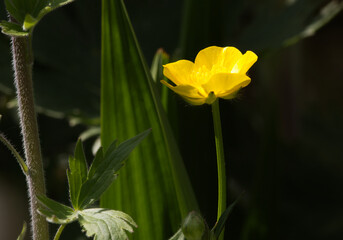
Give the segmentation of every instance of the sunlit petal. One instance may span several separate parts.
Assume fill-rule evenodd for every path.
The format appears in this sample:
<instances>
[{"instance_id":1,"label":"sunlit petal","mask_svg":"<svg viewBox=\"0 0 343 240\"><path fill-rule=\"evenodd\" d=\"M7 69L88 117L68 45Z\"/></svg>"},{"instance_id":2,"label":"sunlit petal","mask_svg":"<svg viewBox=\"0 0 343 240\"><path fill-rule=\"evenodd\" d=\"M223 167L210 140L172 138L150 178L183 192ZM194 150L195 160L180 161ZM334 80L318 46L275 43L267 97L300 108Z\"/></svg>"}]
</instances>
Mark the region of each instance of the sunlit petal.
<instances>
[{"instance_id":1,"label":"sunlit petal","mask_svg":"<svg viewBox=\"0 0 343 240\"><path fill-rule=\"evenodd\" d=\"M218 60L222 58L223 52L223 48L215 46L210 46L212 47L208 47L200 51L197 55L195 59L195 65L196 69L201 68L209 70L207 71L211 70L213 65L217 64Z\"/></svg>"},{"instance_id":2,"label":"sunlit petal","mask_svg":"<svg viewBox=\"0 0 343 240\"><path fill-rule=\"evenodd\" d=\"M257 60L257 58L258 58L256 54L250 51L247 51L236 63L233 67L231 71L231 73L238 73L245 74L250 68Z\"/></svg>"},{"instance_id":3,"label":"sunlit petal","mask_svg":"<svg viewBox=\"0 0 343 240\"><path fill-rule=\"evenodd\" d=\"M250 67L257 61L257 57L255 53L248 51L243 55L239 50L233 47L222 47L213 46L201 50L196 57L194 65L192 62L186 60L182 60L164 66L164 75L177 85L173 86L165 81L160 81L165 85L185 99L188 102L194 105L200 105L206 103L211 104L218 98L231 99L235 97L240 88L247 86L251 80L246 74Z\"/></svg>"},{"instance_id":4,"label":"sunlit petal","mask_svg":"<svg viewBox=\"0 0 343 240\"><path fill-rule=\"evenodd\" d=\"M242 54L237 48L233 47L225 47L223 52L223 56L221 62L219 63L225 70L225 72L231 72L232 69L236 62L243 56Z\"/></svg>"},{"instance_id":5,"label":"sunlit petal","mask_svg":"<svg viewBox=\"0 0 343 240\"><path fill-rule=\"evenodd\" d=\"M202 86L207 93L214 92L217 97L222 97L235 91L243 87L247 86L250 82L251 81L249 77L244 74L219 73L214 75L213 75L210 80L206 83L202 85Z\"/></svg>"},{"instance_id":6,"label":"sunlit petal","mask_svg":"<svg viewBox=\"0 0 343 240\"><path fill-rule=\"evenodd\" d=\"M190 83L190 77L194 66L193 62L186 60L179 60L179 61L172 63L167 64L162 67L164 67L163 74L177 85Z\"/></svg>"}]
</instances>

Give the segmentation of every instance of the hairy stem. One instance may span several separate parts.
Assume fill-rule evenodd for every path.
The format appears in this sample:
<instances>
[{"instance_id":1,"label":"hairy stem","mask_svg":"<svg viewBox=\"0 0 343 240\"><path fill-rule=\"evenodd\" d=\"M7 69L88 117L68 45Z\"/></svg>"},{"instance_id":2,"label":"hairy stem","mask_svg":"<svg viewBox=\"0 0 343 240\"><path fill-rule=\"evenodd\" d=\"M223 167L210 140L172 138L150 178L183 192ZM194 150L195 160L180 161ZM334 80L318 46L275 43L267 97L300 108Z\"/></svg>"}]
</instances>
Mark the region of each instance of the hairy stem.
<instances>
[{"instance_id":1,"label":"hairy stem","mask_svg":"<svg viewBox=\"0 0 343 240\"><path fill-rule=\"evenodd\" d=\"M215 135L216 151L217 157L218 179L218 204L217 221L218 221L222 214L226 209L226 176L225 163L223 143L221 123L220 114L219 104L219 100L218 97L212 105L212 110L214 129ZM220 239L224 239L224 228L219 238Z\"/></svg>"},{"instance_id":2,"label":"hairy stem","mask_svg":"<svg viewBox=\"0 0 343 240\"><path fill-rule=\"evenodd\" d=\"M32 77L32 73L33 59L31 41L31 33L28 37L12 37L12 45L13 63L18 104L21 129L25 154L26 164L28 168L28 173L26 176L28 187L28 192L30 200L31 226L34 240L49 240L48 225L44 217L37 212L39 204L36 197L38 195L45 195L45 184L43 166L40 145L36 115L34 104Z\"/></svg>"}]
</instances>

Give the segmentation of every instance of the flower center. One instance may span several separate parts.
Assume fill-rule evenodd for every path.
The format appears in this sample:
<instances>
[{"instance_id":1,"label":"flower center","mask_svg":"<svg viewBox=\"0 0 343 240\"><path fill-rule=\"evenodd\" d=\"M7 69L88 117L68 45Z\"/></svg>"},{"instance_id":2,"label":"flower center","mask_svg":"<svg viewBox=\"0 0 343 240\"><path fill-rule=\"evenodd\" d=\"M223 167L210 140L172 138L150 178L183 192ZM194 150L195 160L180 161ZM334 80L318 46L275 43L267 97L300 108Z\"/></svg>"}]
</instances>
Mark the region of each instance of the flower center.
<instances>
[{"instance_id":1,"label":"flower center","mask_svg":"<svg viewBox=\"0 0 343 240\"><path fill-rule=\"evenodd\" d=\"M191 77L191 78L193 81L193 83L200 86L208 81L210 77L210 72L206 66L204 65L199 68L193 71Z\"/></svg>"}]
</instances>

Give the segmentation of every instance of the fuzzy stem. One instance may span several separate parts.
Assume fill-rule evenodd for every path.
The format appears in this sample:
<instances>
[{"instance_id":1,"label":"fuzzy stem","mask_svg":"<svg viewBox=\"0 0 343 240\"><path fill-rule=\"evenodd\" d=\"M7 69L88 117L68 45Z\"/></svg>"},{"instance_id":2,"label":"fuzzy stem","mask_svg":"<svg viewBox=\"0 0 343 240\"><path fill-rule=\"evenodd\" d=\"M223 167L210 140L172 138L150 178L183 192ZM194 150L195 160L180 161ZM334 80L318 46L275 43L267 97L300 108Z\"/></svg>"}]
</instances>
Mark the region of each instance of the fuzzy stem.
<instances>
[{"instance_id":1,"label":"fuzzy stem","mask_svg":"<svg viewBox=\"0 0 343 240\"><path fill-rule=\"evenodd\" d=\"M54 240L59 240L60 236L66 225L67 224L64 224L60 225L60 227L58 229L54 238Z\"/></svg>"},{"instance_id":2,"label":"fuzzy stem","mask_svg":"<svg viewBox=\"0 0 343 240\"><path fill-rule=\"evenodd\" d=\"M43 216L39 215L38 211L39 204L36 195L45 195L46 192L45 187L44 173L40 145L36 115L34 104L32 76L33 56L32 52L31 39L32 33L30 33L28 37L12 37L12 45L13 63L18 104L20 123L23 140L26 162L29 171L26 176L30 201L31 227L34 240L45 240L49 239L48 224Z\"/></svg>"},{"instance_id":3,"label":"fuzzy stem","mask_svg":"<svg viewBox=\"0 0 343 240\"><path fill-rule=\"evenodd\" d=\"M216 151L217 157L218 179L218 204L217 221L218 221L222 214L226 209L226 178L225 163L223 143L221 124L220 115L219 102L219 101L218 97L212 105L212 110L214 129L215 135ZM224 228L219 238L220 239L224 239Z\"/></svg>"}]
</instances>

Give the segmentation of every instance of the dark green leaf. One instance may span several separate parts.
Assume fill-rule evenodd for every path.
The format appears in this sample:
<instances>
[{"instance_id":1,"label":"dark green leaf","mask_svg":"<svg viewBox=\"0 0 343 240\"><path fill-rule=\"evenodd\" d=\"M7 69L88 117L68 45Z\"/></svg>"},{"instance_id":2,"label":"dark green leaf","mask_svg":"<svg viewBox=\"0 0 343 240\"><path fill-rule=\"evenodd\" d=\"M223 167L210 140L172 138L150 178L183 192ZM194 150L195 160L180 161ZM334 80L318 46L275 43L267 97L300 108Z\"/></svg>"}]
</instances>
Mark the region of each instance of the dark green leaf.
<instances>
[{"instance_id":1,"label":"dark green leaf","mask_svg":"<svg viewBox=\"0 0 343 240\"><path fill-rule=\"evenodd\" d=\"M318 14L308 26L299 33L294 36L287 39L284 43L285 45L289 45L293 44L303 38L308 37L314 35L316 31L320 29L322 27L332 19L340 12L342 11L343 7L343 2L330 1L328 4L321 8L320 14Z\"/></svg>"},{"instance_id":2,"label":"dark green leaf","mask_svg":"<svg viewBox=\"0 0 343 240\"><path fill-rule=\"evenodd\" d=\"M5 0L5 4L8 11L16 20L22 27L23 30L28 30L34 27L41 19L43 17L48 13L58 8L74 1L75 0Z\"/></svg>"},{"instance_id":3,"label":"dark green leaf","mask_svg":"<svg viewBox=\"0 0 343 240\"><path fill-rule=\"evenodd\" d=\"M74 156L69 158L69 169L67 172L68 179L69 185L70 199L72 204L75 209L78 209L79 205L78 204L78 200L82 185L87 179L87 175L88 169L81 140L79 139L76 145Z\"/></svg>"},{"instance_id":4,"label":"dark green leaf","mask_svg":"<svg viewBox=\"0 0 343 240\"><path fill-rule=\"evenodd\" d=\"M182 218L186 216L189 211L197 209L197 204L185 169L164 111L151 76L139 47L124 5L122 0L102 0L102 56L101 131L101 139L104 150L108 148L113 139L123 140L147 128L152 127L152 135L137 148L131 156L125 168L121 170L119 178L101 198L101 206L122 210L133 216L138 223L142 223L134 237L140 239L166 239L169 232L176 230ZM154 206L149 209L145 206Z\"/></svg>"},{"instance_id":5,"label":"dark green leaf","mask_svg":"<svg viewBox=\"0 0 343 240\"><path fill-rule=\"evenodd\" d=\"M151 130L149 129L138 135L122 143L116 148L114 143L107 151L102 161L100 162L102 156L97 154L98 158L95 158L95 164L90 172L89 177L83 185L81 190L79 199L78 206L82 209L100 198L100 197L104 192L111 184L115 178L118 171L124 164L124 162L128 157L132 150L149 134Z\"/></svg>"},{"instance_id":6,"label":"dark green leaf","mask_svg":"<svg viewBox=\"0 0 343 240\"><path fill-rule=\"evenodd\" d=\"M24 37L29 35L29 32L25 31L17 24L5 21L2 21L0 24L1 29L2 27L2 33L3 33L10 36Z\"/></svg>"},{"instance_id":7,"label":"dark green leaf","mask_svg":"<svg viewBox=\"0 0 343 240\"><path fill-rule=\"evenodd\" d=\"M89 179L93 178L94 174L95 174L96 170L100 164L103 160L103 149L104 148L100 147L97 152L93 161L89 169L88 175L88 179Z\"/></svg>"},{"instance_id":8,"label":"dark green leaf","mask_svg":"<svg viewBox=\"0 0 343 240\"><path fill-rule=\"evenodd\" d=\"M193 59L197 52L202 49L213 43L212 42L214 38L215 42L218 35L220 35L222 23L221 18L221 11L222 7L224 1L218 0L204 0L200 1L196 0L185 0L184 3L184 13L181 26L180 40L180 44L181 52L179 57L189 59ZM214 10L216 14L211 15Z\"/></svg>"},{"instance_id":9,"label":"dark green leaf","mask_svg":"<svg viewBox=\"0 0 343 240\"><path fill-rule=\"evenodd\" d=\"M41 195L36 197L39 201L41 205L38 211L41 215L45 216L48 222L59 224L64 224L69 223L76 220L77 218L77 213L71 208L65 205L55 201L45 196Z\"/></svg>"},{"instance_id":10,"label":"dark green leaf","mask_svg":"<svg viewBox=\"0 0 343 240\"><path fill-rule=\"evenodd\" d=\"M260 11L255 11L256 15L251 23L242 33L237 39L237 43L244 48L248 48L254 50L264 50L275 49L292 44L301 39L312 35L335 15L342 10L342 3L337 3L336 1L332 1L318 0L301 0L290 3L285 2L282 8L276 11L280 6L275 6L273 1L272 1L265 5L263 7Z\"/></svg>"},{"instance_id":11,"label":"dark green leaf","mask_svg":"<svg viewBox=\"0 0 343 240\"><path fill-rule=\"evenodd\" d=\"M113 210L99 208L87 209L79 212L79 221L81 225L89 238L94 236L94 240L110 240L108 239L124 240L129 239L125 231L131 232L132 234L133 230L132 226L137 227L136 223L133 220L130 216L122 212Z\"/></svg>"},{"instance_id":12,"label":"dark green leaf","mask_svg":"<svg viewBox=\"0 0 343 240\"><path fill-rule=\"evenodd\" d=\"M233 209L237 203L241 198L243 194L242 194L223 212L223 213L216 224L211 231L217 239L219 238L220 234L224 228L227 220Z\"/></svg>"}]
</instances>

